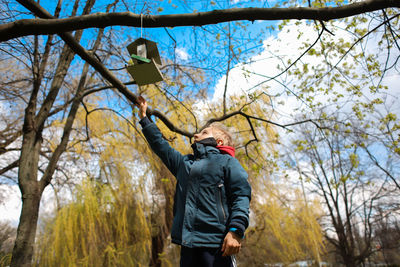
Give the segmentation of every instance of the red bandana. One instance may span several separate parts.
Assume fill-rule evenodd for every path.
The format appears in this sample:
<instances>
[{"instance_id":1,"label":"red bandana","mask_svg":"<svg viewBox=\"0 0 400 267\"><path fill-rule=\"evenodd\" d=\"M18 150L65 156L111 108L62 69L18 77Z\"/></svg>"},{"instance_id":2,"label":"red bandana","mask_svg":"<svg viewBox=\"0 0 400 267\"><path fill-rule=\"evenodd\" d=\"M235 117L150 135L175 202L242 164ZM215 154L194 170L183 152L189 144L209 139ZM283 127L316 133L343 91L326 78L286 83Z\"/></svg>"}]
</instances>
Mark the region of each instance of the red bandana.
<instances>
[{"instance_id":1,"label":"red bandana","mask_svg":"<svg viewBox=\"0 0 400 267\"><path fill-rule=\"evenodd\" d=\"M219 149L222 154L229 154L230 156L235 157L235 149L234 147L221 145L217 145L216 148Z\"/></svg>"}]
</instances>

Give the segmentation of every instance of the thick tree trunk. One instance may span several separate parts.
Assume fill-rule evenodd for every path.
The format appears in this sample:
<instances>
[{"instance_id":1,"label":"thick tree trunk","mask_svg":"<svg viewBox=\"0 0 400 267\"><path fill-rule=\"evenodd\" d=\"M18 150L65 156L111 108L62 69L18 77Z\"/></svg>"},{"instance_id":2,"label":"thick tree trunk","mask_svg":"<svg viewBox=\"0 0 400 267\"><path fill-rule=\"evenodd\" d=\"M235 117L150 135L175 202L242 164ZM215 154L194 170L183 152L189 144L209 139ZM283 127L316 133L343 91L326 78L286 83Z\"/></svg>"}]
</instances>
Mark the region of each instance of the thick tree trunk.
<instances>
[{"instance_id":1,"label":"thick tree trunk","mask_svg":"<svg viewBox=\"0 0 400 267\"><path fill-rule=\"evenodd\" d=\"M24 129L23 142L21 152L18 177L19 175L19 182L22 198L22 207L17 234L12 256L11 266L14 267L31 266L35 238L38 218L40 199L41 199L42 191L39 186L37 177L38 171L39 152L41 144L41 138L38 138L36 131L26 125L32 125L27 121L25 121Z\"/></svg>"},{"instance_id":2,"label":"thick tree trunk","mask_svg":"<svg viewBox=\"0 0 400 267\"><path fill-rule=\"evenodd\" d=\"M12 260L11 267L20 267L31 266L32 259L34 251L34 240L35 242L37 223L39 210L39 206L41 195L37 190L33 189L32 192L28 193L23 199L23 203L20 218L20 222L18 227L17 236L14 247ZM36 182L35 188L39 188L38 187Z\"/></svg>"}]
</instances>

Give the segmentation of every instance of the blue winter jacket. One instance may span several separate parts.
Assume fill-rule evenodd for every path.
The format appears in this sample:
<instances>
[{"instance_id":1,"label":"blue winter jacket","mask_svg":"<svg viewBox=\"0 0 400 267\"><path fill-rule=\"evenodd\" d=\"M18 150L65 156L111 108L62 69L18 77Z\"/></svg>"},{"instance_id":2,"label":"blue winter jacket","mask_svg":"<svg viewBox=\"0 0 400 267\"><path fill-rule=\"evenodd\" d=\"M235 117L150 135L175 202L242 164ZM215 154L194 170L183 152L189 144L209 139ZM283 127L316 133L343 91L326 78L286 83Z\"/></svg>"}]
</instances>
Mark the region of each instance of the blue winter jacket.
<instances>
[{"instance_id":1,"label":"blue winter jacket","mask_svg":"<svg viewBox=\"0 0 400 267\"><path fill-rule=\"evenodd\" d=\"M247 180L248 175L237 160L229 155L223 154L215 147L197 143L193 145L194 154L183 155L171 147L163 137L156 125L144 117L145 123L141 122L143 127L142 131L153 150L177 179L176 190L174 198L174 218L171 232L172 242L188 247L220 247L229 227L247 228L249 219L249 204L251 196L251 188Z\"/></svg>"}]
</instances>

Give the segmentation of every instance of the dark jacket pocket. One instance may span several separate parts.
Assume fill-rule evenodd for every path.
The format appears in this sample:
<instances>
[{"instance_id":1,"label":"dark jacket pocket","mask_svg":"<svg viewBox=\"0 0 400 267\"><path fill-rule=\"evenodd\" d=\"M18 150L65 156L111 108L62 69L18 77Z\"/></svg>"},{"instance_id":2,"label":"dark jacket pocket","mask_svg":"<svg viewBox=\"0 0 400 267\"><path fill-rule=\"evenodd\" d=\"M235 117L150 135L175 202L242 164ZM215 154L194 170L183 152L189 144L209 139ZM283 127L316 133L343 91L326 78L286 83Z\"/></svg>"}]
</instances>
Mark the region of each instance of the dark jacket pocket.
<instances>
[{"instance_id":1,"label":"dark jacket pocket","mask_svg":"<svg viewBox=\"0 0 400 267\"><path fill-rule=\"evenodd\" d=\"M216 189L216 202L217 206L218 216L219 223L224 224L226 223L227 215L227 213L224 207L224 184L222 183L218 183Z\"/></svg>"}]
</instances>

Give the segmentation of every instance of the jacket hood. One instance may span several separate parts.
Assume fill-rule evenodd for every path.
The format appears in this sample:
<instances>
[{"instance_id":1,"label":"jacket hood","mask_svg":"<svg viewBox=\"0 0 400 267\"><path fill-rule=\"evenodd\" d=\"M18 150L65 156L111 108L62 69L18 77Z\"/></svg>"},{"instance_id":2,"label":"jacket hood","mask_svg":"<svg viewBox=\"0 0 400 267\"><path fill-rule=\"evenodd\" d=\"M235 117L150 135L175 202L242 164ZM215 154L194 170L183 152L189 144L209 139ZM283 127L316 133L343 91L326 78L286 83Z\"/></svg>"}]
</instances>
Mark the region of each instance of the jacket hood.
<instances>
[{"instance_id":1,"label":"jacket hood","mask_svg":"<svg viewBox=\"0 0 400 267\"><path fill-rule=\"evenodd\" d=\"M210 153L215 153L219 151L222 154L227 154L233 157L235 157L235 148L230 146L226 146L220 145L215 146L209 145L205 145L199 142L195 142L197 143L193 143L191 146L194 152L194 156L197 158L201 158L205 156L207 153L212 152Z\"/></svg>"},{"instance_id":2,"label":"jacket hood","mask_svg":"<svg viewBox=\"0 0 400 267\"><path fill-rule=\"evenodd\" d=\"M191 145L191 146L193 150L195 158L202 158L206 156L208 152L209 153L219 153L219 151L215 146L205 145L201 143L197 142L196 142Z\"/></svg>"}]
</instances>

